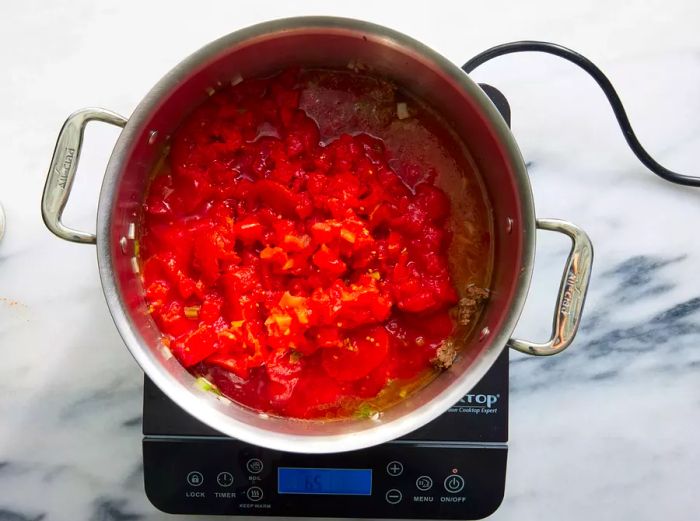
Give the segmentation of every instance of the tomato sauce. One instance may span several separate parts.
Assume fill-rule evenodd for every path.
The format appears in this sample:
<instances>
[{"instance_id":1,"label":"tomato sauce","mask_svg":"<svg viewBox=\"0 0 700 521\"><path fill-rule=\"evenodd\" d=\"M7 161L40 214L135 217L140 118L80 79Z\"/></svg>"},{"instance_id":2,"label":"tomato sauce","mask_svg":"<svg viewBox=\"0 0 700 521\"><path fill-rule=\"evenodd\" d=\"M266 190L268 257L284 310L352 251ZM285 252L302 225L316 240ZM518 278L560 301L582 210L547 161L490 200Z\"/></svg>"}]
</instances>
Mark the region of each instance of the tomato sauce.
<instances>
[{"instance_id":1,"label":"tomato sauce","mask_svg":"<svg viewBox=\"0 0 700 521\"><path fill-rule=\"evenodd\" d=\"M438 353L459 330L455 310L468 285L486 286L490 263L488 216L478 188L468 187L473 203L456 220L450 198L437 184L451 175L463 179L458 166L431 129L429 113L416 100L405 98L387 81L351 71L288 70L269 78L250 79L220 90L190 114L172 138L170 151L155 175L146 198L140 236L140 257L146 302L173 355L193 374L203 376L227 397L257 410L286 417L331 419L372 412L397 401L435 376ZM461 271L453 268L451 258L455 253L461 257Z\"/></svg>"}]
</instances>

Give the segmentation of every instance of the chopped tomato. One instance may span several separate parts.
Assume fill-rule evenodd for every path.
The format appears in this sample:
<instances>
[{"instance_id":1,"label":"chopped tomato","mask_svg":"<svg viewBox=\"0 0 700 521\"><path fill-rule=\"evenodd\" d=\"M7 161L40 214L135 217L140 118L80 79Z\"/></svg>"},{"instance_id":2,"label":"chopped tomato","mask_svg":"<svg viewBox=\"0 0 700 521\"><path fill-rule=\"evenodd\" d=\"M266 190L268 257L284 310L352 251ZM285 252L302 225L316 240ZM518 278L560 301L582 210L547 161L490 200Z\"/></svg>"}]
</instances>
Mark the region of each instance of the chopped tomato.
<instances>
[{"instance_id":1,"label":"chopped tomato","mask_svg":"<svg viewBox=\"0 0 700 521\"><path fill-rule=\"evenodd\" d=\"M171 349L173 353L185 367L190 367L200 362L215 352L219 348L217 334L210 325L203 325L192 332L174 340L171 344Z\"/></svg>"},{"instance_id":2,"label":"chopped tomato","mask_svg":"<svg viewBox=\"0 0 700 521\"><path fill-rule=\"evenodd\" d=\"M338 381L352 381L357 380L367 375L374 369L379 366L386 356L388 351L389 336L382 326L364 328L353 331L346 339L345 344L340 347L325 349L322 353L322 365L328 375Z\"/></svg>"},{"instance_id":3,"label":"chopped tomato","mask_svg":"<svg viewBox=\"0 0 700 521\"><path fill-rule=\"evenodd\" d=\"M153 180L144 203L140 250L144 294L151 314L177 360L194 374L203 375L234 400L269 413L302 418L330 418L348 415L360 401L375 398L393 379L412 378L430 369L436 350L454 331L449 309L458 301L448 263L450 199L434 182L437 173L431 165L407 164L395 171L391 152L382 140L362 132L339 133L333 139L323 138L316 122L303 109L302 71L290 70L268 79L249 79L215 93L183 122L173 136L170 151L161 171Z\"/></svg>"}]
</instances>

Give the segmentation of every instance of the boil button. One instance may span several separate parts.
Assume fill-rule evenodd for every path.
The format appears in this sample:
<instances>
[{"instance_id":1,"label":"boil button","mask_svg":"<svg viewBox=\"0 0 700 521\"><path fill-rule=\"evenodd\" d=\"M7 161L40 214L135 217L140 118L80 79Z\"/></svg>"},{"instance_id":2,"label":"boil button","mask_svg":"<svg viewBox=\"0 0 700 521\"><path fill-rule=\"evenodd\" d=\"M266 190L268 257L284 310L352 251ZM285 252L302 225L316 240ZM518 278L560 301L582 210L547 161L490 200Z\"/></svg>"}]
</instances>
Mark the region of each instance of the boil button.
<instances>
[{"instance_id":1,"label":"boil button","mask_svg":"<svg viewBox=\"0 0 700 521\"><path fill-rule=\"evenodd\" d=\"M462 476L454 474L446 477L444 481L444 487L447 492L454 494L459 492L463 490L465 484L464 479Z\"/></svg>"},{"instance_id":2,"label":"boil button","mask_svg":"<svg viewBox=\"0 0 700 521\"><path fill-rule=\"evenodd\" d=\"M247 461L246 466L247 470L252 474L258 474L262 471L264 467L263 463L260 459L256 458L252 458Z\"/></svg>"}]
</instances>

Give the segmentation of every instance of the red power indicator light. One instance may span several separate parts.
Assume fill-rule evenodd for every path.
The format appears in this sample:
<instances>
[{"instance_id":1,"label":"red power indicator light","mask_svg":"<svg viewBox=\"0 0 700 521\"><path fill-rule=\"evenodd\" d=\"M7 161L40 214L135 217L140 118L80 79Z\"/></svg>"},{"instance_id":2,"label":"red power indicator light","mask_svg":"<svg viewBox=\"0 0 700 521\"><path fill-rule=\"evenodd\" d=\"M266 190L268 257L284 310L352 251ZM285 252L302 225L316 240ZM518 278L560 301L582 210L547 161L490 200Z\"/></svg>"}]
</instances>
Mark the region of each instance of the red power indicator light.
<instances>
[{"instance_id":1,"label":"red power indicator light","mask_svg":"<svg viewBox=\"0 0 700 521\"><path fill-rule=\"evenodd\" d=\"M453 468L452 471L453 474L457 474L458 473L458 469L457 468Z\"/></svg>"}]
</instances>

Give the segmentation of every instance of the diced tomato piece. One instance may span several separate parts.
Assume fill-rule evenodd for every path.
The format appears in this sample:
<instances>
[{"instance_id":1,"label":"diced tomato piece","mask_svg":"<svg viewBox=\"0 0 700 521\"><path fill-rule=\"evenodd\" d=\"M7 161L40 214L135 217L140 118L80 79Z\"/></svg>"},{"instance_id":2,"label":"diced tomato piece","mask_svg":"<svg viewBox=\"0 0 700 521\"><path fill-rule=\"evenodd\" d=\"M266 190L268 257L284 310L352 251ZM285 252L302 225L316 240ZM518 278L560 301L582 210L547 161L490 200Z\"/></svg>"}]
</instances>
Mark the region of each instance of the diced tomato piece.
<instances>
[{"instance_id":1,"label":"diced tomato piece","mask_svg":"<svg viewBox=\"0 0 700 521\"><path fill-rule=\"evenodd\" d=\"M249 355L242 353L236 353L234 354L226 353L212 355L207 358L206 362L216 367L219 367L236 375L241 378L246 379L250 376L250 367L248 363Z\"/></svg>"},{"instance_id":2,"label":"diced tomato piece","mask_svg":"<svg viewBox=\"0 0 700 521\"><path fill-rule=\"evenodd\" d=\"M202 325L192 332L176 339L171 344L170 349L181 364L185 367L190 367L200 362L214 353L218 348L218 336L211 326L207 325Z\"/></svg>"},{"instance_id":3,"label":"diced tomato piece","mask_svg":"<svg viewBox=\"0 0 700 521\"><path fill-rule=\"evenodd\" d=\"M145 295L147 300L153 308L159 307L165 304L171 294L171 287L169 283L163 280L156 280L145 287Z\"/></svg>"},{"instance_id":4,"label":"diced tomato piece","mask_svg":"<svg viewBox=\"0 0 700 521\"><path fill-rule=\"evenodd\" d=\"M361 276L357 283L347 285L337 281L329 288L330 306L334 313L332 317L337 327L348 329L370 324L381 322L387 318L391 312L392 302L390 296L384 293L378 285L376 280L370 276Z\"/></svg>"},{"instance_id":5,"label":"diced tomato piece","mask_svg":"<svg viewBox=\"0 0 700 521\"><path fill-rule=\"evenodd\" d=\"M339 256L339 252L330 250L324 243L312 257L313 262L319 269L322 274L332 279L340 276L346 271L347 267L346 263L341 260Z\"/></svg>"},{"instance_id":6,"label":"diced tomato piece","mask_svg":"<svg viewBox=\"0 0 700 521\"><path fill-rule=\"evenodd\" d=\"M177 300L175 300L158 308L153 310L153 316L158 326L162 332L173 337L177 337L192 330L197 325L185 317L183 303Z\"/></svg>"},{"instance_id":7,"label":"diced tomato piece","mask_svg":"<svg viewBox=\"0 0 700 521\"><path fill-rule=\"evenodd\" d=\"M298 197L286 187L279 183L268 179L260 179L254 183L250 190L249 197L259 200L264 204L275 211L285 216L295 217L298 203Z\"/></svg>"},{"instance_id":8,"label":"diced tomato piece","mask_svg":"<svg viewBox=\"0 0 700 521\"><path fill-rule=\"evenodd\" d=\"M310 226L310 232L314 241L315 242L321 244L329 244L339 237L340 233L341 225L338 221L332 220L324 220L326 221L316 222Z\"/></svg>"},{"instance_id":9,"label":"diced tomato piece","mask_svg":"<svg viewBox=\"0 0 700 521\"><path fill-rule=\"evenodd\" d=\"M199 272L202 278L206 283L211 284L217 280L220 274L219 260L221 256L224 245L219 243L219 241L224 242L223 236L212 230L199 235L195 240L193 265Z\"/></svg>"},{"instance_id":10,"label":"diced tomato piece","mask_svg":"<svg viewBox=\"0 0 700 521\"><path fill-rule=\"evenodd\" d=\"M347 338L347 345L337 348L331 348L322 350L323 367L327 374L338 381L353 381L364 377L381 364L388 352L389 336L382 326L358 329L350 334Z\"/></svg>"},{"instance_id":11,"label":"diced tomato piece","mask_svg":"<svg viewBox=\"0 0 700 521\"><path fill-rule=\"evenodd\" d=\"M270 381L268 388L268 392L272 402L276 404L282 404L288 401L291 397L302 373L303 365L303 361L301 357L289 352L276 352L266 364L267 376Z\"/></svg>"},{"instance_id":12,"label":"diced tomato piece","mask_svg":"<svg viewBox=\"0 0 700 521\"><path fill-rule=\"evenodd\" d=\"M263 236L264 228L262 224L253 217L251 216L243 219L237 222L235 228L236 234L236 238L241 240L244 245L248 246L263 240Z\"/></svg>"},{"instance_id":13,"label":"diced tomato piece","mask_svg":"<svg viewBox=\"0 0 700 521\"><path fill-rule=\"evenodd\" d=\"M250 265L246 267L233 268L221 277L221 282L225 290L230 292L229 299L236 299L245 294L250 292L259 286L259 281L256 269Z\"/></svg>"},{"instance_id":14,"label":"diced tomato piece","mask_svg":"<svg viewBox=\"0 0 700 521\"><path fill-rule=\"evenodd\" d=\"M303 371L300 376L291 397L282 410L286 415L299 418L315 418L327 416L332 417L335 410L340 406L340 402L343 396L343 391L337 380L333 379L322 372L310 371Z\"/></svg>"},{"instance_id":15,"label":"diced tomato piece","mask_svg":"<svg viewBox=\"0 0 700 521\"><path fill-rule=\"evenodd\" d=\"M147 236L144 239L144 246L146 250L156 250L160 252L165 252L175 258L181 264L185 264L190 263L194 241L191 227L179 222L165 224L154 224L149 227Z\"/></svg>"},{"instance_id":16,"label":"diced tomato piece","mask_svg":"<svg viewBox=\"0 0 700 521\"><path fill-rule=\"evenodd\" d=\"M212 324L220 318L224 300L222 296L215 292L210 292L205 297L201 305L199 312L199 319L208 324Z\"/></svg>"},{"instance_id":17,"label":"diced tomato piece","mask_svg":"<svg viewBox=\"0 0 700 521\"><path fill-rule=\"evenodd\" d=\"M309 153L318 146L319 138L319 130L317 124L302 111L298 110L293 114L291 123L287 130L286 142L287 146L287 153L289 157L294 158L302 154Z\"/></svg>"},{"instance_id":18,"label":"diced tomato piece","mask_svg":"<svg viewBox=\"0 0 700 521\"><path fill-rule=\"evenodd\" d=\"M379 227L388 223L393 219L394 213L389 205L385 203L381 203L374 208L371 212L369 216L369 228L373 231Z\"/></svg>"},{"instance_id":19,"label":"diced tomato piece","mask_svg":"<svg viewBox=\"0 0 700 521\"><path fill-rule=\"evenodd\" d=\"M422 183L416 186L416 204L424 209L428 218L437 221L443 220L450 214L450 201L445 192L436 187L431 184L426 183Z\"/></svg>"},{"instance_id":20,"label":"diced tomato piece","mask_svg":"<svg viewBox=\"0 0 700 521\"><path fill-rule=\"evenodd\" d=\"M300 91L295 89L290 89L283 87L280 85L272 85L271 91L277 106L281 108L295 109L298 106L300 97Z\"/></svg>"},{"instance_id":21,"label":"diced tomato piece","mask_svg":"<svg viewBox=\"0 0 700 521\"><path fill-rule=\"evenodd\" d=\"M343 340L340 329L336 327L321 327L313 330L309 330L312 337L317 345L324 348L333 347L338 347L342 346Z\"/></svg>"}]
</instances>

